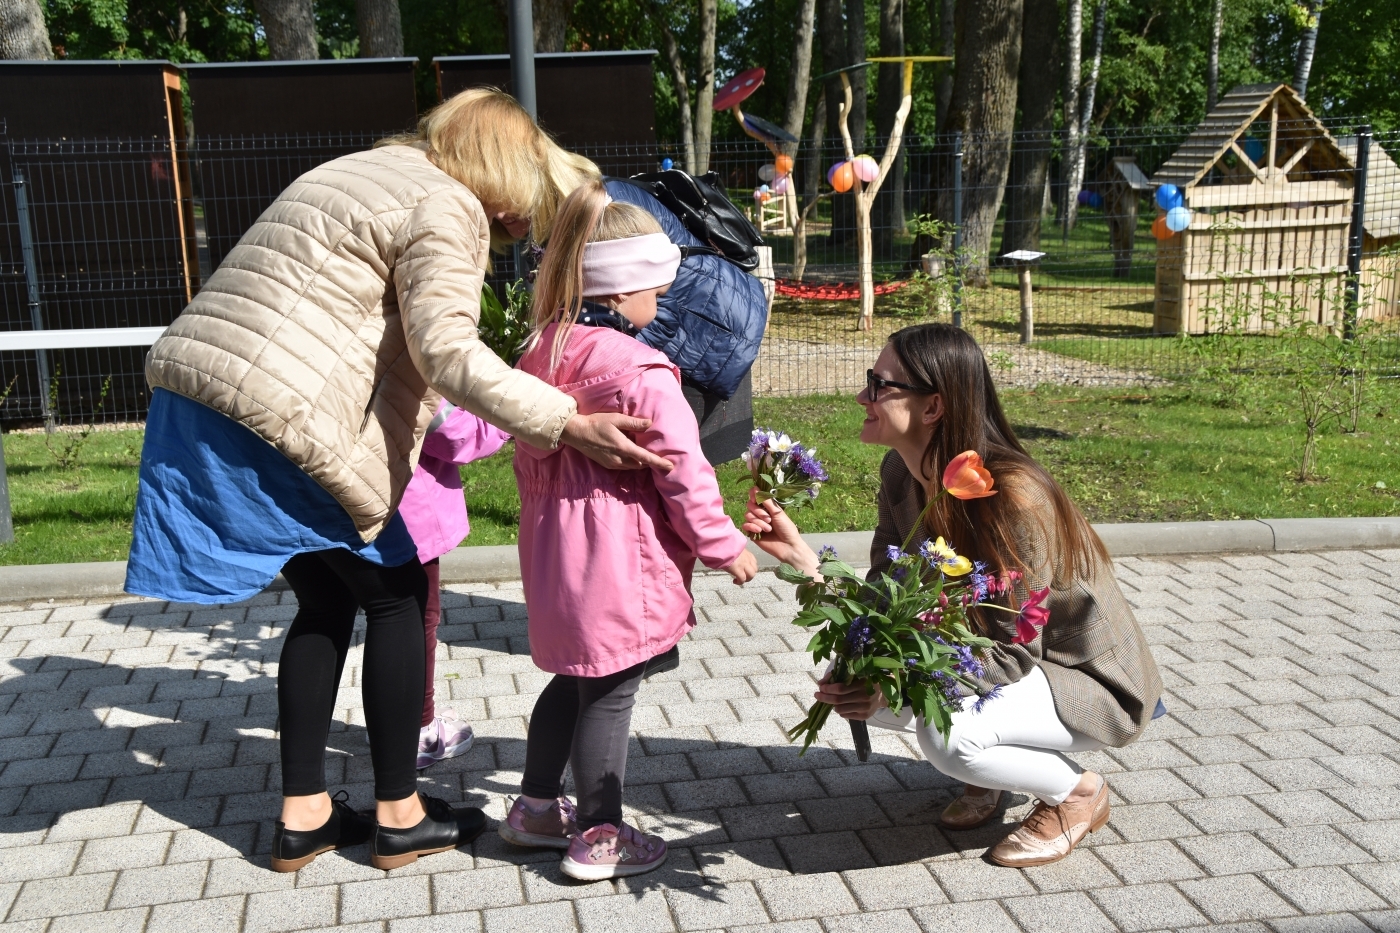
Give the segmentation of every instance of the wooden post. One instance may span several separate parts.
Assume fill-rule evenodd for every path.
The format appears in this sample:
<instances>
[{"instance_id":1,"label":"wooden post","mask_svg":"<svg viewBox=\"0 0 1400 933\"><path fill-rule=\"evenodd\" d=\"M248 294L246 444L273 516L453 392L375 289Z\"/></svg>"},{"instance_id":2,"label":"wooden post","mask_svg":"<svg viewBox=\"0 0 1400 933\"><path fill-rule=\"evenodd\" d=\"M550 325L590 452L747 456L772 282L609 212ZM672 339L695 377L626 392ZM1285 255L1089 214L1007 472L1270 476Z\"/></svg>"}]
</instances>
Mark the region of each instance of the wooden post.
<instances>
[{"instance_id":1,"label":"wooden post","mask_svg":"<svg viewBox=\"0 0 1400 933\"><path fill-rule=\"evenodd\" d=\"M1034 339L1033 294L1031 274L1032 264L1044 256L1044 252L1025 250L1017 250L1000 257L1014 262L1017 270L1020 295L1020 344L1031 344Z\"/></svg>"},{"instance_id":2,"label":"wooden post","mask_svg":"<svg viewBox=\"0 0 1400 933\"><path fill-rule=\"evenodd\" d=\"M1029 263L1017 263L1018 276L1020 291L1020 344L1032 344L1034 333L1031 272Z\"/></svg>"},{"instance_id":3,"label":"wooden post","mask_svg":"<svg viewBox=\"0 0 1400 933\"><path fill-rule=\"evenodd\" d=\"M0 544L6 544L13 543L15 539L13 529L11 503L4 459L3 438L3 432L0 432Z\"/></svg>"}]
</instances>

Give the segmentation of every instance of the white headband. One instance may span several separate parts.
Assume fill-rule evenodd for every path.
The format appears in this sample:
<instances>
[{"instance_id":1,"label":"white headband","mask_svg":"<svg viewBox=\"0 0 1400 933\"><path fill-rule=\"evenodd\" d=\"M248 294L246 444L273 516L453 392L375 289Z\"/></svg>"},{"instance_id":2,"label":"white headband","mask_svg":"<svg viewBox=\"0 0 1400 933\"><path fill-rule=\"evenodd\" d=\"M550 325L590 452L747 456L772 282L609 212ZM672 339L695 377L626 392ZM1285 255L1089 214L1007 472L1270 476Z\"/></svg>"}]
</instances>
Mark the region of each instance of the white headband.
<instances>
[{"instance_id":1,"label":"white headband","mask_svg":"<svg viewBox=\"0 0 1400 933\"><path fill-rule=\"evenodd\" d=\"M673 282L681 261L680 250L664 233L644 235L589 243L585 246L583 258L583 297L596 297L626 294L667 285Z\"/></svg>"}]
</instances>

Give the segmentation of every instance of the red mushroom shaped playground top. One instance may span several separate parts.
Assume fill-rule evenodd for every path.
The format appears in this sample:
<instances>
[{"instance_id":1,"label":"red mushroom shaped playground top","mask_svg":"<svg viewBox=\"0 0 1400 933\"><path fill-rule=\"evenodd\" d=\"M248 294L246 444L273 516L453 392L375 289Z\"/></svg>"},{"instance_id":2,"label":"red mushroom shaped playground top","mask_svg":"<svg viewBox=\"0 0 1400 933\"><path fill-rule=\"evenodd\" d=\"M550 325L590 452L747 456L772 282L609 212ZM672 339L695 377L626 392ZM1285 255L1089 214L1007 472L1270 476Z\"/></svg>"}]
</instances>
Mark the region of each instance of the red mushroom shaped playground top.
<instances>
[{"instance_id":1,"label":"red mushroom shaped playground top","mask_svg":"<svg viewBox=\"0 0 1400 933\"><path fill-rule=\"evenodd\" d=\"M734 76L720 89L713 102L713 110L718 111L727 110L743 102L762 84L766 73L764 68L756 67L742 72Z\"/></svg>"}]
</instances>

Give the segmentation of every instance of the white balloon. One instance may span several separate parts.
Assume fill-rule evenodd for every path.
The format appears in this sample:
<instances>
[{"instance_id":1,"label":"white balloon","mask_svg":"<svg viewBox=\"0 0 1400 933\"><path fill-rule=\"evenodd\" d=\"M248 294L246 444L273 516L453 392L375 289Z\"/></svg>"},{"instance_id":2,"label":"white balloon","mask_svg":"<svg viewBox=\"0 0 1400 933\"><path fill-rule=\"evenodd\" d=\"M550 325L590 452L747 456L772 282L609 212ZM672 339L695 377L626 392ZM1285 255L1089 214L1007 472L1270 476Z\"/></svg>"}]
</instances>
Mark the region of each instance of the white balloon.
<instances>
[{"instance_id":1,"label":"white balloon","mask_svg":"<svg viewBox=\"0 0 1400 933\"><path fill-rule=\"evenodd\" d=\"M758 176L762 182L770 182L774 179L776 172L774 165L770 164L763 164L758 171Z\"/></svg>"}]
</instances>

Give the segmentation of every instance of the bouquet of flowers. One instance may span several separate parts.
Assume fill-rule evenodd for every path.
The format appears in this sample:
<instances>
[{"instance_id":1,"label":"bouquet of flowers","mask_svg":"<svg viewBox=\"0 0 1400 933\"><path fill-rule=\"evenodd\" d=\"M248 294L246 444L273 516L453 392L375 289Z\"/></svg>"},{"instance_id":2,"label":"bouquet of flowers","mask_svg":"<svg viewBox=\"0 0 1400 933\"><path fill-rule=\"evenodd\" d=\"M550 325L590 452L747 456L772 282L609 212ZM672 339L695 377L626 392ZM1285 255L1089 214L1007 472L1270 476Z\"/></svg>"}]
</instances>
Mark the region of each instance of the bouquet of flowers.
<instances>
[{"instance_id":1,"label":"bouquet of flowers","mask_svg":"<svg viewBox=\"0 0 1400 933\"><path fill-rule=\"evenodd\" d=\"M758 428L753 432L750 444L742 457L752 476L757 503L773 499L784 509L789 511L810 504L818 495L821 487L829 478L814 449L807 448L784 433Z\"/></svg>"},{"instance_id":2,"label":"bouquet of flowers","mask_svg":"<svg viewBox=\"0 0 1400 933\"><path fill-rule=\"evenodd\" d=\"M1036 592L1018 611L987 601L1007 594L1020 576L1013 571L997 577L985 573L985 566L960 555L941 536L910 548L937 496L932 498L902 546L889 546L892 566L871 583L827 548L820 553L819 580L783 564L777 575L798 586L797 597L802 608L793 623L815 631L808 646L816 663L832 662L831 679L838 682L864 681L881 692L896 715L907 704L947 739L953 713L962 710L962 688L979 694L974 710L995 698L1000 688L980 692L976 679L984 673L979 653L994 642L974 633L968 617L974 607L1017 614L1017 643L1032 641L1049 616L1041 605L1049 590ZM993 480L976 452L968 451L955 458L944 471L942 492L963 500L994 495ZM833 708L826 703L815 703L804 720L787 732L790 741L803 737L803 753L817 738ZM850 723L863 761L868 755L868 736L864 722Z\"/></svg>"}]
</instances>

